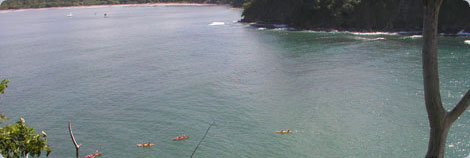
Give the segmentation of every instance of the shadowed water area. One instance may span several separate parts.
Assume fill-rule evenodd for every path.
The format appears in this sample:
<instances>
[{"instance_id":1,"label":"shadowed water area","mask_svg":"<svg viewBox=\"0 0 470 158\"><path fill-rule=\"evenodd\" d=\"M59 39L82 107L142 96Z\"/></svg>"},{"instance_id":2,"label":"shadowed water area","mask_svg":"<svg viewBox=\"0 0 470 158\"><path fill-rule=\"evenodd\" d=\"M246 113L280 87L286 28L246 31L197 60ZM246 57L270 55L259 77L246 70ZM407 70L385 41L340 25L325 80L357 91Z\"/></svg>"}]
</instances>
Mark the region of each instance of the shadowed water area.
<instances>
[{"instance_id":1,"label":"shadowed water area","mask_svg":"<svg viewBox=\"0 0 470 158\"><path fill-rule=\"evenodd\" d=\"M171 6L131 7L116 6L83 8L31 10L0 13L0 78L7 78L11 81L5 94L0 96L0 111L13 119L10 123L22 117L39 131L44 130L48 135L48 143L53 151L49 157L55 158L74 157L75 150L68 134L67 123L71 119L75 135L82 146L80 154L84 156L99 149L105 158L125 157L148 158L189 157L211 122L216 121L194 156L200 158L253 158L260 157L283 158L327 158L348 157L367 158L390 157L424 157L428 142L428 125L423 96L421 64L421 39L408 36L375 34L371 35L358 35L350 33L291 32L280 30L260 30L236 23L240 18L241 10L218 6ZM457 103L463 93L470 88L470 45L464 43L469 37L440 37L439 59L441 80L441 92L445 106L449 108ZM470 152L470 114L468 110L452 127L448 137L446 152L446 157L466 157ZM136 143L153 142L155 147L137 148ZM172 141L171 138L185 134L192 138L182 141ZM274 131L292 129L291 134L278 134ZM66 17L71 11L74 16Z\"/></svg>"}]
</instances>

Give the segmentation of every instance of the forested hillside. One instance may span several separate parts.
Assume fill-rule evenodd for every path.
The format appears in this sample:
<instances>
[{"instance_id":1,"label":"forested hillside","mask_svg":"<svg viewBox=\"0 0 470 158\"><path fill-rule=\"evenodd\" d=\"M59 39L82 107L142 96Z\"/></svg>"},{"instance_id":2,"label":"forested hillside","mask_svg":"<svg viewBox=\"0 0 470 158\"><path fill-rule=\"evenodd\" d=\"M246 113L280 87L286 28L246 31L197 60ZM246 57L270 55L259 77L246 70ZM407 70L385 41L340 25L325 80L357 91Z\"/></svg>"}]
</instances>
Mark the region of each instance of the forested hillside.
<instances>
[{"instance_id":1,"label":"forested hillside","mask_svg":"<svg viewBox=\"0 0 470 158\"><path fill-rule=\"evenodd\" d=\"M164 2L206 3L219 4L230 4L236 7L241 7L243 4L244 9L242 22L255 22L273 24L287 24L292 27L303 29L340 30L359 31L412 31L421 30L422 24L422 0L6 0L0 5L0 9L39 8L66 6L117 4L155 3ZM463 30L470 32L470 5L464 0L445 0L442 6L440 15L439 24L439 32L454 33Z\"/></svg>"},{"instance_id":2,"label":"forested hillside","mask_svg":"<svg viewBox=\"0 0 470 158\"><path fill-rule=\"evenodd\" d=\"M420 30L422 26L422 0L253 0L245 4L245 9L243 13L243 22L258 22L287 24L293 27L304 29L331 29L361 31L411 31ZM439 22L441 32L457 32L463 29L470 31L470 8L468 3L463 0L445 0L442 6Z\"/></svg>"},{"instance_id":3,"label":"forested hillside","mask_svg":"<svg viewBox=\"0 0 470 158\"><path fill-rule=\"evenodd\" d=\"M9 9L32 8L45 8L50 7L71 6L94 5L118 4L127 4L148 3L161 3L168 2L181 3L179 2L188 3L202 3L225 4L230 4L235 7L241 7L245 0L6 0L0 5L0 9Z\"/></svg>"}]
</instances>

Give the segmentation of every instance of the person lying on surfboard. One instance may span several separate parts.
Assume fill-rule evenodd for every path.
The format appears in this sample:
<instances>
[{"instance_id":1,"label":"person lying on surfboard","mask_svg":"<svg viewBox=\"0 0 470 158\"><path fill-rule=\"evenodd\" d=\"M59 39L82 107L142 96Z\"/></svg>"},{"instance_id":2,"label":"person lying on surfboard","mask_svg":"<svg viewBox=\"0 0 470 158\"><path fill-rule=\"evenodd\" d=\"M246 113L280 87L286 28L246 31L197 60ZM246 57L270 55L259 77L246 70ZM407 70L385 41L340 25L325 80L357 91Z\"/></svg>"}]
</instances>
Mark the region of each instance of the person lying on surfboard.
<instances>
[{"instance_id":1,"label":"person lying on surfboard","mask_svg":"<svg viewBox=\"0 0 470 158\"><path fill-rule=\"evenodd\" d=\"M180 136L173 138L174 141L187 139L190 137L188 136Z\"/></svg>"},{"instance_id":2,"label":"person lying on surfboard","mask_svg":"<svg viewBox=\"0 0 470 158\"><path fill-rule=\"evenodd\" d=\"M98 152L98 150L95 150L97 151L93 154L85 156L87 157L85 158L93 158L97 156L101 156L102 154L102 152Z\"/></svg>"},{"instance_id":3,"label":"person lying on surfboard","mask_svg":"<svg viewBox=\"0 0 470 158\"><path fill-rule=\"evenodd\" d=\"M154 146L154 144L152 144L149 142L147 143L141 144L137 144L138 147L145 147Z\"/></svg>"},{"instance_id":4,"label":"person lying on surfboard","mask_svg":"<svg viewBox=\"0 0 470 158\"><path fill-rule=\"evenodd\" d=\"M279 130L281 131L276 131L276 133L292 133L292 131L290 130Z\"/></svg>"}]
</instances>

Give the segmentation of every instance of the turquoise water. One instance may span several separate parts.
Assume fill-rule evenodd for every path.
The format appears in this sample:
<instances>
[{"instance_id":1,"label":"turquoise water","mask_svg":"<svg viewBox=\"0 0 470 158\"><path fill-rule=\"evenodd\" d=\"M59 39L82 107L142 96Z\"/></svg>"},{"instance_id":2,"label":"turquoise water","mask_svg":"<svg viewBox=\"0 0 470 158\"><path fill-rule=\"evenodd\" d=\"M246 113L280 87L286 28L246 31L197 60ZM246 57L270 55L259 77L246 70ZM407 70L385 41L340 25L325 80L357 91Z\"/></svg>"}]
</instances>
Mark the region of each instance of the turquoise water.
<instances>
[{"instance_id":1,"label":"turquoise water","mask_svg":"<svg viewBox=\"0 0 470 158\"><path fill-rule=\"evenodd\" d=\"M5 94L0 96L0 111L15 120L21 116L39 131L43 130L48 133L48 143L53 151L50 158L74 157L75 150L68 134L67 123L71 119L75 135L82 146L80 154L84 156L98 149L104 153L103 158L126 157L146 158L189 157L211 122L215 120L216 126L212 127L194 157L207 158L271 157L276 158L327 158L348 157L367 158L390 157L424 157L428 139L428 124L423 99L420 51L421 39L395 35L357 35L348 33L291 32L279 30L259 30L233 22L240 19L241 10L218 6L190 6L128 7L105 7L32 10L0 13L0 77L12 80ZM469 37L440 37L440 51L441 91L446 107L452 107L470 86L470 46L463 43ZM446 153L447 157L466 157L470 152L470 113L466 112L453 126L448 137ZM137 148L135 144L149 141L156 145L150 148ZM175 142L170 139L179 135L189 135L191 139ZM280 135L273 131L292 129L295 133ZM224 25L209 25L214 22L224 22ZM67 16L71 11L74 17Z\"/></svg>"}]
</instances>

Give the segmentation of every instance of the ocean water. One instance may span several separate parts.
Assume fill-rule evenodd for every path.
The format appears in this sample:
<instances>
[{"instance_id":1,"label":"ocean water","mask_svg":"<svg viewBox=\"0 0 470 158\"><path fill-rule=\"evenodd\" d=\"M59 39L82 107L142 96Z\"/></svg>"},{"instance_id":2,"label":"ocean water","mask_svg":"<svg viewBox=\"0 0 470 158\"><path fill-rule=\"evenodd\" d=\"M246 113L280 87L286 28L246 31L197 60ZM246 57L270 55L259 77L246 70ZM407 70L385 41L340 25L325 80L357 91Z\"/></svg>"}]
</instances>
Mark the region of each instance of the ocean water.
<instances>
[{"instance_id":1,"label":"ocean water","mask_svg":"<svg viewBox=\"0 0 470 158\"><path fill-rule=\"evenodd\" d=\"M0 78L7 78L11 81L5 94L0 95L0 111L11 118L10 123L22 117L38 131L47 131L52 158L75 157L75 150L68 134L67 123L71 120L75 136L82 145L80 155L84 156L98 150L103 152L103 158L129 157L142 158L174 158L189 157L211 122L215 122L194 156L200 158L256 158L260 157L281 158L336 158L341 157L364 158L407 158L424 157L428 141L428 125L423 98L420 51L421 37L379 34L329 33L303 31L293 32L281 30L258 30L236 22L241 17L241 10L220 6L115 6L101 7L27 10L0 13ZM439 57L441 92L445 106L450 109L470 87L470 45L464 43L469 37L440 37ZM464 157L470 154L470 114L468 110L453 126L448 136L446 152L446 157ZM148 148L138 148L136 143L151 142L156 146ZM171 138L185 134L192 138L182 141L172 141ZM276 134L275 130L294 130L292 134Z\"/></svg>"}]
</instances>

